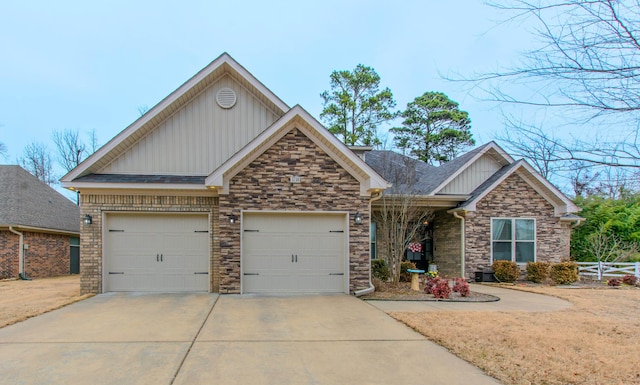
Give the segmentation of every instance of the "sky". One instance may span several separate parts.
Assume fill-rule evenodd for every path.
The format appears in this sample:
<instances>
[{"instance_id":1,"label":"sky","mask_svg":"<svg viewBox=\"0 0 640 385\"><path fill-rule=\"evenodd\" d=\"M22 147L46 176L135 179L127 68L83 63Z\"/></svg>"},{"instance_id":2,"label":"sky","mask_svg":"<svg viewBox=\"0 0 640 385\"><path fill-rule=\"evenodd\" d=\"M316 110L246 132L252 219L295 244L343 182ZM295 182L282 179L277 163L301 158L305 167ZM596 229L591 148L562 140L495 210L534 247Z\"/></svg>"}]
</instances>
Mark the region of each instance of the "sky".
<instances>
[{"instance_id":1,"label":"sky","mask_svg":"<svg viewBox=\"0 0 640 385\"><path fill-rule=\"evenodd\" d=\"M99 143L104 144L139 117L139 107L153 106L221 54L227 52L289 106L299 104L317 118L322 110L321 92L329 89L329 76L333 70L353 70L359 63L372 67L381 76L381 86L391 88L399 109L428 90L444 92L470 114L473 134L478 144L490 141L502 127L501 109L470 94L468 87L446 80L442 76L469 75L509 66L518 60L519 54L535 43L531 34L521 26L498 23L506 16L478 0L441 1L437 0L395 1L358 0L288 1L129 1L112 0L107 2L3 0L0 4L0 141L7 145L8 155L0 163L14 164L26 145L35 141L46 143L55 155L51 134L52 130L74 129L85 135L95 128ZM65 173L59 168L56 173L60 177Z\"/></svg>"}]
</instances>

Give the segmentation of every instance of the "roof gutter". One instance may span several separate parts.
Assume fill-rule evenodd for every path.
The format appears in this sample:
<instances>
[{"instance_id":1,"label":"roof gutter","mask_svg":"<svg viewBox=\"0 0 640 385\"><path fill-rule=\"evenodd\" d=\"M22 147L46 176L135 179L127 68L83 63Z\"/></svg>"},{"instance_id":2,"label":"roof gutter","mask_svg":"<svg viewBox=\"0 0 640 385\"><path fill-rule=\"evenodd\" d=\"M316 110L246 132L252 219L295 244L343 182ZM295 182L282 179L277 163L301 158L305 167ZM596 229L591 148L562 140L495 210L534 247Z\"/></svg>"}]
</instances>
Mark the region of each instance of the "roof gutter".
<instances>
[{"instance_id":1,"label":"roof gutter","mask_svg":"<svg viewBox=\"0 0 640 385\"><path fill-rule=\"evenodd\" d=\"M369 294L375 291L375 287L372 282L371 271L371 267L369 270L369 287L361 290L355 291L354 294L357 297ZM382 196L382 191L377 190L379 191L374 191L369 202L369 213L371 213L371 203L375 201L380 199Z\"/></svg>"},{"instance_id":2,"label":"roof gutter","mask_svg":"<svg viewBox=\"0 0 640 385\"><path fill-rule=\"evenodd\" d=\"M9 226L9 231L19 236L19 278L23 280L30 280L25 276L24 269L25 264L24 261L24 237L23 233L19 232L12 227L14 226Z\"/></svg>"}]
</instances>

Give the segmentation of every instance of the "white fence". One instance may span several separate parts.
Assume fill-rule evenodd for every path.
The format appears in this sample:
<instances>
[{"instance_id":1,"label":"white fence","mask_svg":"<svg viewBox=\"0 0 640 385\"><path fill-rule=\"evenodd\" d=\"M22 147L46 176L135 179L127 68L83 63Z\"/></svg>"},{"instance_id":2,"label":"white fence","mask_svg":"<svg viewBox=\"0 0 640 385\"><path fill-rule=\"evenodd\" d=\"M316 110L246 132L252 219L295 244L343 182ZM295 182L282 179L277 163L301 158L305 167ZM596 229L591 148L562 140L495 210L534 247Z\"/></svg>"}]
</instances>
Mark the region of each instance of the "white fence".
<instances>
[{"instance_id":1,"label":"white fence","mask_svg":"<svg viewBox=\"0 0 640 385\"><path fill-rule=\"evenodd\" d=\"M579 274L585 276L593 276L600 280L604 277L618 277L620 278L625 275L633 275L640 279L640 262L629 262L625 263L619 262L577 262L579 269Z\"/></svg>"}]
</instances>

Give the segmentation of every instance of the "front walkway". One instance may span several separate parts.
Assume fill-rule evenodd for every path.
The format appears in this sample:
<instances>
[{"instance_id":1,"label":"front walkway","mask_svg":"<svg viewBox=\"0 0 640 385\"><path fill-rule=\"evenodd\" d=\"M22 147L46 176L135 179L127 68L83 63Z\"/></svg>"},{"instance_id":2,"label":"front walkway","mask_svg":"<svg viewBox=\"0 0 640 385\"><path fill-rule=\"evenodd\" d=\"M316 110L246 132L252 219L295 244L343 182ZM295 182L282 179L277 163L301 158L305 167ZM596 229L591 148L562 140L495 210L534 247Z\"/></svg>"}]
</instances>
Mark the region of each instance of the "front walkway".
<instances>
[{"instance_id":1,"label":"front walkway","mask_svg":"<svg viewBox=\"0 0 640 385\"><path fill-rule=\"evenodd\" d=\"M564 309L573 305L569 302L555 297L498 287L492 285L480 284L470 284L471 291L488 294L498 297L501 300L494 302L451 302L429 301L387 301L371 300L366 302L386 312L415 312L438 311L491 311L506 312L511 311L540 312L555 311Z\"/></svg>"}]
</instances>

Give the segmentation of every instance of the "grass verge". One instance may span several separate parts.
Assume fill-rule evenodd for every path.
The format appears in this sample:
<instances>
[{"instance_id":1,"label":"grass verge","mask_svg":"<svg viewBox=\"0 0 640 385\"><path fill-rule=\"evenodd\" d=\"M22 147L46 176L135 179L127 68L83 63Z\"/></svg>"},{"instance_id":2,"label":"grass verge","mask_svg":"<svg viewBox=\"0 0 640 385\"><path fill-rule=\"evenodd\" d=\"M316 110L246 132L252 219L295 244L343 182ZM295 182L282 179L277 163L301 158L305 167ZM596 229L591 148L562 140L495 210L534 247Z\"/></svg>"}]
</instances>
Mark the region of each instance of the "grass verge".
<instances>
[{"instance_id":1,"label":"grass verge","mask_svg":"<svg viewBox=\"0 0 640 385\"><path fill-rule=\"evenodd\" d=\"M640 368L637 361L640 356L640 289L567 289L552 287L537 287L524 290L563 298L575 304L571 308L556 312L535 313L515 312L460 312L390 313L396 318L506 384L582 385L599 384L640 384Z\"/></svg>"}]
</instances>

